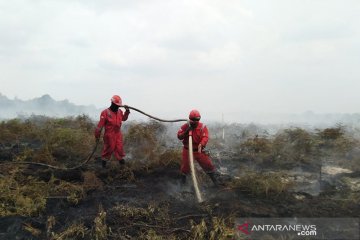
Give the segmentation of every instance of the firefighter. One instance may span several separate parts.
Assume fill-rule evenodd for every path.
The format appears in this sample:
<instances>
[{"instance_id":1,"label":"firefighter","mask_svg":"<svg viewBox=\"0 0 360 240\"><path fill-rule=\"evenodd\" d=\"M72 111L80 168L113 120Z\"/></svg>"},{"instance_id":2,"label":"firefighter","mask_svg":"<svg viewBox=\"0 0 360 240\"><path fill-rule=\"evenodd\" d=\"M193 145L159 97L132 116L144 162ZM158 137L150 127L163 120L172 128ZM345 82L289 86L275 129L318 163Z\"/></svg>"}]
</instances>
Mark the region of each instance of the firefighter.
<instances>
[{"instance_id":1,"label":"firefighter","mask_svg":"<svg viewBox=\"0 0 360 240\"><path fill-rule=\"evenodd\" d=\"M101 157L102 167L105 168L107 163L110 159L113 153L120 165L126 164L124 159L125 155L123 148L123 139L121 129L122 122L127 120L130 113L129 109L126 105L122 106L126 109L125 113L119 108L122 104L122 100L119 95L114 95L111 99L111 106L101 112L100 120L95 131L95 135L96 141L99 141L102 129L105 128L103 139L104 143L103 149Z\"/></svg>"},{"instance_id":2,"label":"firefighter","mask_svg":"<svg viewBox=\"0 0 360 240\"><path fill-rule=\"evenodd\" d=\"M219 185L215 176L215 168L210 158L204 151L204 149L209 139L207 127L202 123L200 121L201 116L198 110L192 110L189 115L189 120L187 124L182 125L177 134L178 139L182 140L183 144L182 157L181 169L182 177L182 182L185 183L186 181L186 176L190 171L190 166L188 149L189 147L189 135L192 135L194 159L199 163L202 168L208 175L211 179L214 185Z\"/></svg>"}]
</instances>

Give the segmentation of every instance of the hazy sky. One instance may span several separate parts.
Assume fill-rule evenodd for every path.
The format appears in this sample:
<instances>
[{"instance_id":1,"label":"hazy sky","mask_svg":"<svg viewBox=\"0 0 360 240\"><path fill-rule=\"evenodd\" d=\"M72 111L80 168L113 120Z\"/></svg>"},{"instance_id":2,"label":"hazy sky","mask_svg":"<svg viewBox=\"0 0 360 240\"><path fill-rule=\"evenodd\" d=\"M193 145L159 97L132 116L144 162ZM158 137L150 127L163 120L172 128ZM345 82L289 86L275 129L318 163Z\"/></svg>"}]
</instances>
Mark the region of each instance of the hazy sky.
<instances>
[{"instance_id":1,"label":"hazy sky","mask_svg":"<svg viewBox=\"0 0 360 240\"><path fill-rule=\"evenodd\" d=\"M107 107L112 94L119 94L125 103L164 118L185 117L191 109L198 108L207 119L221 119L221 112L228 119L235 120L245 112L264 113L299 113L309 110L320 113L331 112L360 112L360 0L190 0L76 0L0 0L0 93L12 98L17 97L25 100L49 94L57 100L67 99L72 103L84 105L93 104L98 107Z\"/></svg>"}]
</instances>

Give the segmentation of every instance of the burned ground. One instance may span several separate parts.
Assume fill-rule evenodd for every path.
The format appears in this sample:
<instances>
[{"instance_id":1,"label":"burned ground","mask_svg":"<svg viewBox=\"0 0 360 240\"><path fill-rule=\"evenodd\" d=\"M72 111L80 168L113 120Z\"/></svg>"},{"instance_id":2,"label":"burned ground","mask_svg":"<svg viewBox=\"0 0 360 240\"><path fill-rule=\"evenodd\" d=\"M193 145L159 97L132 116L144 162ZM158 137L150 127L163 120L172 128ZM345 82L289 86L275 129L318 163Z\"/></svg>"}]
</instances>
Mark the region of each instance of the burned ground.
<instances>
[{"instance_id":1,"label":"burned ground","mask_svg":"<svg viewBox=\"0 0 360 240\"><path fill-rule=\"evenodd\" d=\"M213 137L209 143L210 153L217 168L222 185L216 188L201 170L196 170L205 202L197 203L190 180L184 185L180 182L179 165L181 157L181 144L174 138L176 126L169 127L152 121L144 123L128 123L124 125L125 147L128 154L127 164L123 167L113 160L107 169L102 169L99 162L100 146L91 162L75 170L56 170L38 166L7 164L0 165L0 239L233 239L235 232L235 219L242 217L359 217L360 181L359 144L356 137L342 125L332 128L309 130L298 128L283 129L270 134L255 125L247 126L224 125L229 134L226 139L221 138L222 125L209 127ZM13 120L0 123L0 163L31 161L60 166L75 166L85 159L92 148L94 123L84 115L75 118L53 119L34 117L25 121Z\"/></svg>"}]
</instances>

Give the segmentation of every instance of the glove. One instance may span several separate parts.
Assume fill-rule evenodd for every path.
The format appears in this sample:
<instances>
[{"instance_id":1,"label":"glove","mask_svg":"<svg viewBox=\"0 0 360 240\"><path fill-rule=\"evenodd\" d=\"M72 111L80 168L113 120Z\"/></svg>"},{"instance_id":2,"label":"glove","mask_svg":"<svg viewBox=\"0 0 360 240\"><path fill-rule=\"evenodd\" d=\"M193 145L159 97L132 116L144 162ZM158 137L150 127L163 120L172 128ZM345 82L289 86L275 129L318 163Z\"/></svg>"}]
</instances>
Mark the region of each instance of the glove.
<instances>
[{"instance_id":1,"label":"glove","mask_svg":"<svg viewBox=\"0 0 360 240\"><path fill-rule=\"evenodd\" d=\"M202 145L200 143L198 146L198 152L201 153L202 151Z\"/></svg>"},{"instance_id":2,"label":"glove","mask_svg":"<svg viewBox=\"0 0 360 240\"><path fill-rule=\"evenodd\" d=\"M126 112L130 112L129 106L127 105L123 105L124 109L125 107Z\"/></svg>"},{"instance_id":3,"label":"glove","mask_svg":"<svg viewBox=\"0 0 360 240\"><path fill-rule=\"evenodd\" d=\"M192 130L191 123L190 125L190 120L187 120L187 124L188 126L185 132L187 133L188 132L191 130Z\"/></svg>"}]
</instances>

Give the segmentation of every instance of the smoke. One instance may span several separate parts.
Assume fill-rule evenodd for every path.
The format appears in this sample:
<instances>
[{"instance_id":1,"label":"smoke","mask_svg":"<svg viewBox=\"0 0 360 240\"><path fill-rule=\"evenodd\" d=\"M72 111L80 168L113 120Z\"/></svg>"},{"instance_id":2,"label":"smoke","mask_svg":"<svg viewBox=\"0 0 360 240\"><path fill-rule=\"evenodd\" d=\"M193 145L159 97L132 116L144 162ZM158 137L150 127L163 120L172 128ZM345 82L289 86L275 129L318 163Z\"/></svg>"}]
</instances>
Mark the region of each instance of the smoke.
<instances>
[{"instance_id":1,"label":"smoke","mask_svg":"<svg viewBox=\"0 0 360 240\"><path fill-rule=\"evenodd\" d=\"M351 126L336 125L336 127L316 129L312 127L302 128L297 127L287 128L281 125L232 124L211 123L207 124L210 134L210 139L206 150L215 166L221 180L227 182L235 180L254 172L261 174L272 173L281 173L282 179L294 183L290 191L297 193L304 193L317 196L322 192L333 188L337 189L343 184L341 178L343 174L351 174L351 164L360 169L356 163L358 159L358 131ZM179 181L171 181L161 186L167 194L184 201L188 199L190 193L193 202L195 198L190 177L186 185L181 185ZM168 147L181 149L182 145L176 136L179 124L167 125L167 130L162 137L162 140ZM200 188L206 200L216 196L216 190L211 188L210 179L200 182ZM260 146L253 145L256 138L260 139ZM340 135L336 136L331 134L337 133L338 130ZM226 133L223 139L223 129ZM349 182L358 182L353 179ZM200 166L195 162L198 169ZM280 160L277 158L281 155Z\"/></svg>"},{"instance_id":2,"label":"smoke","mask_svg":"<svg viewBox=\"0 0 360 240\"><path fill-rule=\"evenodd\" d=\"M8 98L0 93L0 113L1 111L0 119L22 118L26 118L35 115L41 115L51 117L64 117L82 115L86 115L93 119L97 119L99 114L100 110L91 105L87 106L77 105L71 103L67 100L57 101L53 99L50 95L46 95L26 101L16 98L12 100Z\"/></svg>"},{"instance_id":3,"label":"smoke","mask_svg":"<svg viewBox=\"0 0 360 240\"><path fill-rule=\"evenodd\" d=\"M308 112L302 115L304 121L317 123L318 125L304 124L300 123L296 124L260 124L205 122L210 132L210 140L206 148L221 177L229 180L238 178L250 171L265 171L269 168L287 173L296 184L294 191L302 191L316 196L322 189L324 183L332 185L338 185L337 176L344 174L350 174L347 169L358 169L360 146L357 142L360 138L359 122L360 114L326 115L319 115ZM21 100L16 98L12 100L0 94L0 119L20 117L36 120L35 115L54 117L62 117L86 114L92 119L97 120L101 110L91 106L78 106L71 103L67 100L57 101L47 95L26 101ZM155 124L146 125L142 131L133 132L140 139L144 139L143 131L152 126L156 129L156 142L147 142L128 145L128 157L135 158L139 152L138 146L143 146L145 154L144 161L151 156L155 143L158 150L177 149L182 149L182 144L177 138L177 132L182 123L172 123L170 124L163 124L163 128ZM343 125L345 136L339 140L318 139L314 137L331 123L340 119L349 124ZM177 195L180 191L185 195L192 190L190 186L184 188L176 181L161 187L170 195L176 197L185 198ZM302 150L302 144L306 151L312 153L314 141L319 141L318 146L323 146L322 154L326 154L326 159L322 161L323 157L310 155L304 157L304 153L298 151ZM275 144L274 140L289 129L293 134L297 128L301 128L300 135L295 135L295 140L283 135L283 142L279 141ZM296 159L298 166L288 169L276 165L281 154L283 159L282 164ZM258 151L251 144L255 137L263 139L264 147ZM128 132L129 127L143 122L138 122L131 119L123 125L124 134ZM334 175L326 172L329 168L342 170ZM323 172L320 174L319 165L315 162L321 162ZM280 149L273 149L281 144L285 144ZM323 125L319 124L324 120L327 119L327 123ZM37 118L37 122L45 121L43 118ZM311 137L307 143L307 133ZM310 151L306 149L308 144ZM281 153L274 154L277 151ZM266 146L269 142L270 146Z\"/></svg>"},{"instance_id":4,"label":"smoke","mask_svg":"<svg viewBox=\"0 0 360 240\"><path fill-rule=\"evenodd\" d=\"M225 119L228 126L227 133L231 133L231 126L238 126L245 123L249 128L254 122L258 126L266 126L268 131L272 131L280 127L298 126L303 128L312 127L328 127L338 123L342 123L351 126L360 126L360 113L348 114L333 113L323 114L318 114L311 111L308 111L300 114L284 113L266 113L244 112L234 112L225 114ZM21 117L25 118L34 115L42 115L52 117L63 117L79 115L87 115L92 119L97 120L102 109L98 109L93 105L76 105L66 100L62 100L58 101L53 99L50 95L46 94L40 97L25 101L17 98L10 99L0 93L0 119L7 119ZM135 112L129 117L135 120L146 121L147 117ZM171 119L175 111L161 114L163 116L170 115L172 116L162 117ZM220 124L213 118L208 118L207 123ZM146 112L148 109L141 109ZM210 115L215 113L207 113ZM205 117L207 112L204 112Z\"/></svg>"}]
</instances>

